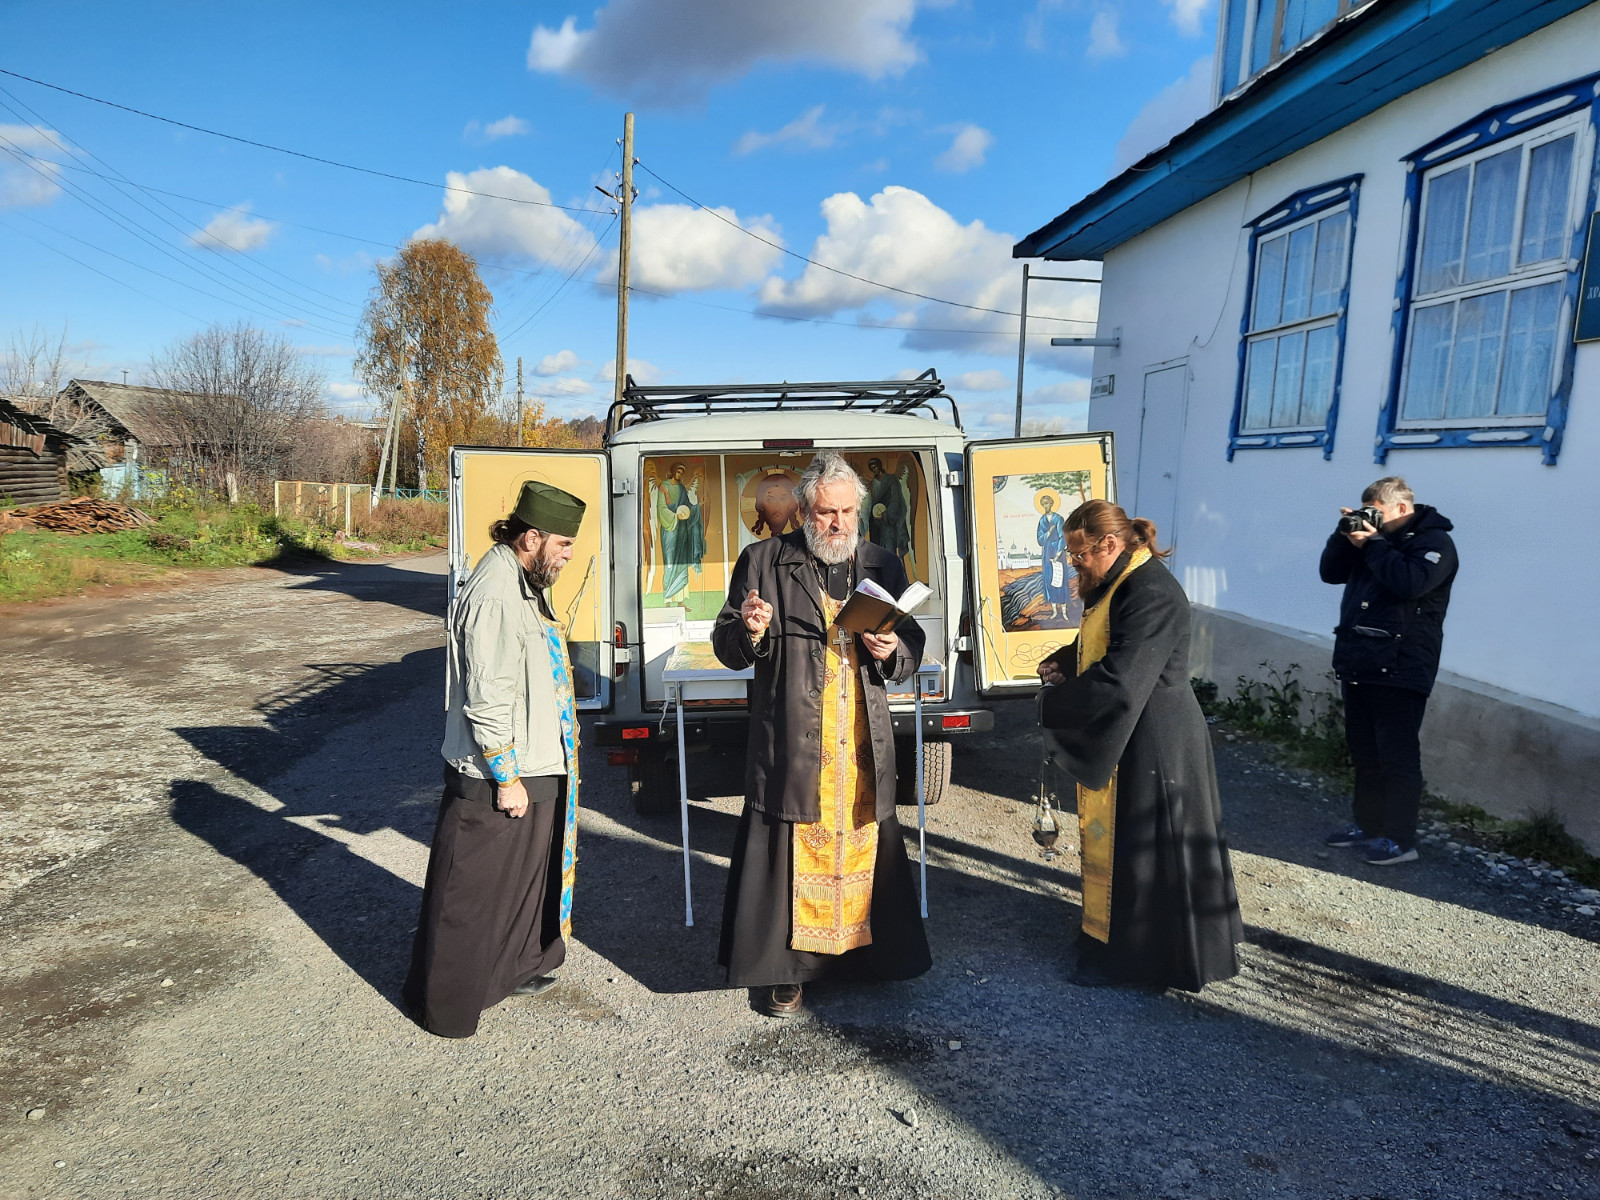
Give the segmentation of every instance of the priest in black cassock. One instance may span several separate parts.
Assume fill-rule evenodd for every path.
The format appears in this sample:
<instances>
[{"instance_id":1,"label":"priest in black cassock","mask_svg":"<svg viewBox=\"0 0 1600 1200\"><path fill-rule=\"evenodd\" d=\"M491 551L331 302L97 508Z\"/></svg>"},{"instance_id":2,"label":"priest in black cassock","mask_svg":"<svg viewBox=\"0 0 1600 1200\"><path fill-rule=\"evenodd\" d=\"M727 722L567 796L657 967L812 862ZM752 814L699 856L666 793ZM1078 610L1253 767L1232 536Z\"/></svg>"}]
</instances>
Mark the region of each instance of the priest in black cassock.
<instances>
[{"instance_id":1,"label":"priest in black cassock","mask_svg":"<svg viewBox=\"0 0 1600 1200\"><path fill-rule=\"evenodd\" d=\"M1194 991L1238 973L1236 946L1243 934L1207 727L1189 682L1190 609L1184 590L1162 563L1154 525L1102 499L1081 504L1066 520L1067 545L1085 608L1078 640L1041 663L1040 721L1059 746L1058 758L1077 783L1084 905L1074 982L1086 985L1129 983Z\"/></svg>"},{"instance_id":2,"label":"priest in black cassock","mask_svg":"<svg viewBox=\"0 0 1600 1200\"><path fill-rule=\"evenodd\" d=\"M718 955L730 985L753 988L760 1012L783 1019L801 1012L803 985L821 979L905 980L923 974L932 963L896 812L896 764L892 723L885 683L910 678L921 660L925 634L915 622L906 622L895 632L850 634L835 619L858 583L869 579L897 598L909 585L900 556L859 538L866 487L841 454L823 450L798 483L803 529L755 543L741 553L711 638L719 660L735 669L754 667L745 802L733 848Z\"/></svg>"}]
</instances>

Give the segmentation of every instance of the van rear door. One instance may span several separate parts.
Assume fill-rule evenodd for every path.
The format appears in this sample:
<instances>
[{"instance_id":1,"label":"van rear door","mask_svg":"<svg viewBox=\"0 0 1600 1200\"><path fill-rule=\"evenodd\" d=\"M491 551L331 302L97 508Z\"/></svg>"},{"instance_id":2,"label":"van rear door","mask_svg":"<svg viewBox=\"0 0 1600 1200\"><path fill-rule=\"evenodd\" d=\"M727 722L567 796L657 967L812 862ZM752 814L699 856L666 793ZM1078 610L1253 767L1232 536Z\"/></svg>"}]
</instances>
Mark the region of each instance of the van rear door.
<instances>
[{"instance_id":1,"label":"van rear door","mask_svg":"<svg viewBox=\"0 0 1600 1200\"><path fill-rule=\"evenodd\" d=\"M450 562L449 595L452 606L458 590L491 545L489 526L512 511L525 481L538 480L574 494L588 505L570 558L551 591L556 616L566 627L578 708L586 710L610 710L613 672L612 534L610 515L610 467L605 453L597 451L452 447L450 457Z\"/></svg>"},{"instance_id":2,"label":"van rear door","mask_svg":"<svg viewBox=\"0 0 1600 1200\"><path fill-rule=\"evenodd\" d=\"M1075 576L1066 554L1064 516L1089 498L1115 500L1113 436L1111 432L968 443L965 453L969 531L967 569L971 598L973 654L978 691L987 698L1024 694L1038 687L1037 664L1056 650L1075 641L1082 614Z\"/></svg>"}]
</instances>

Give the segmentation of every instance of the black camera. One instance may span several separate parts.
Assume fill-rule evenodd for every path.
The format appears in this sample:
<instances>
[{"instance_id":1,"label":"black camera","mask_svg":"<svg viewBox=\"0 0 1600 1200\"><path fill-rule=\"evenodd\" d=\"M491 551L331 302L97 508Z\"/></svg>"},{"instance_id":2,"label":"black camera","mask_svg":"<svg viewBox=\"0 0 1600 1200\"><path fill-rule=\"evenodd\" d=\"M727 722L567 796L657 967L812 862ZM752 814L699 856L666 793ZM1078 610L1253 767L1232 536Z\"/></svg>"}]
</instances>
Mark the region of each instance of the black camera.
<instances>
[{"instance_id":1,"label":"black camera","mask_svg":"<svg viewBox=\"0 0 1600 1200\"><path fill-rule=\"evenodd\" d=\"M1384 519L1382 513L1375 507L1368 505L1341 516L1338 526L1339 533L1351 533L1360 532L1369 527L1373 530L1380 530Z\"/></svg>"}]
</instances>

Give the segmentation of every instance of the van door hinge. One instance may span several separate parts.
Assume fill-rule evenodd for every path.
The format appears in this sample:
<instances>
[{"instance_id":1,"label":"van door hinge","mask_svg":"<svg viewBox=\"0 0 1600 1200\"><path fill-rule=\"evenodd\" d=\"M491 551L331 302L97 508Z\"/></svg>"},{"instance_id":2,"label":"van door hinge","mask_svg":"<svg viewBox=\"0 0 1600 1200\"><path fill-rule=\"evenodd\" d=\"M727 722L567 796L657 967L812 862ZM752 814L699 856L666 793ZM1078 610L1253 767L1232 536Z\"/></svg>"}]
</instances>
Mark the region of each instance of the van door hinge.
<instances>
[{"instance_id":1,"label":"van door hinge","mask_svg":"<svg viewBox=\"0 0 1600 1200\"><path fill-rule=\"evenodd\" d=\"M943 482L946 487L955 488L963 486L963 473L960 471L947 471L943 473Z\"/></svg>"},{"instance_id":2,"label":"van door hinge","mask_svg":"<svg viewBox=\"0 0 1600 1200\"><path fill-rule=\"evenodd\" d=\"M619 477L612 478L612 495L633 495L637 489L634 479Z\"/></svg>"}]
</instances>

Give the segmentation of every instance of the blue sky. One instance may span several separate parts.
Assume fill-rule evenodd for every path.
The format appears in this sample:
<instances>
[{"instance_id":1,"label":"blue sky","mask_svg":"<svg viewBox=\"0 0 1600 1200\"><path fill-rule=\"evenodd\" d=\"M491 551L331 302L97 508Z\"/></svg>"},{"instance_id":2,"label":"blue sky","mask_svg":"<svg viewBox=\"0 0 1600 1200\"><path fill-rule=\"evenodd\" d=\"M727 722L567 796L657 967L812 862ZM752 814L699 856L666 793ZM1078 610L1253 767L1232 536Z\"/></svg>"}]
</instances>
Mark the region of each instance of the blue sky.
<instances>
[{"instance_id":1,"label":"blue sky","mask_svg":"<svg viewBox=\"0 0 1600 1200\"><path fill-rule=\"evenodd\" d=\"M355 414L371 408L351 372L354 332L376 260L422 230L450 237L479 257L495 300L509 387L521 354L530 391L563 416L605 411L614 346L615 223L595 183L613 187L623 112L636 112L637 202L629 364L638 378L682 383L888 377L935 367L958 394L969 429L998 430L1013 406L1016 318L910 299L815 269L733 227L872 280L971 305L1015 311L1020 273L1008 247L1199 114L1209 85L1215 0L1046 0L1020 5L870 0L751 4L746 0L611 0L597 8L551 5L8 3L0 5L0 67L173 119L421 181L402 183L221 140L0 75L0 341L37 325L54 334L65 325L83 376L138 381L161 348L211 322L250 319L317 354L334 403ZM1049 335L1092 333L1095 288L1036 284L1029 311L1064 320L1031 322L1028 416L1081 425L1087 398L1088 353L1049 349ZM720 211L725 221L693 207L661 181Z\"/></svg>"}]
</instances>

